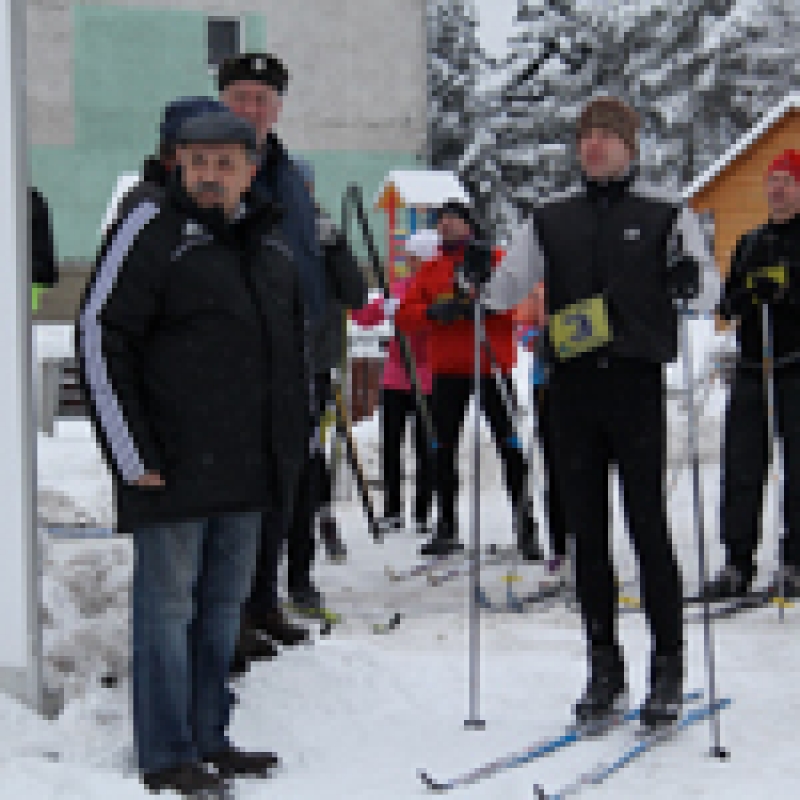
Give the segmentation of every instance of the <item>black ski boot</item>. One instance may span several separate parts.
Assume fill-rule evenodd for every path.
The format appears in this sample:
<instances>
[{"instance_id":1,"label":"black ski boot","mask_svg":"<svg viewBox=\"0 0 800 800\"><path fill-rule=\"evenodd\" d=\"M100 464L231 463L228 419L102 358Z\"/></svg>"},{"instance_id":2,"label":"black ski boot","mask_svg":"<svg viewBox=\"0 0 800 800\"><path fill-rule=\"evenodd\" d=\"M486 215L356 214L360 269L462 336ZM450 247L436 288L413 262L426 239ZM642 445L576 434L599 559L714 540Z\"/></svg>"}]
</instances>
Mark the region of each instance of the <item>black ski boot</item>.
<instances>
[{"instance_id":1,"label":"black ski boot","mask_svg":"<svg viewBox=\"0 0 800 800\"><path fill-rule=\"evenodd\" d=\"M431 540L419 548L419 554L423 556L443 558L454 554L463 551L463 544L459 541L455 525L448 520L440 519L437 524L435 533Z\"/></svg>"},{"instance_id":2,"label":"black ski boot","mask_svg":"<svg viewBox=\"0 0 800 800\"><path fill-rule=\"evenodd\" d=\"M250 628L285 646L294 646L309 640L309 630L295 625L288 621L280 608L265 613L255 614L249 613L243 617L242 628Z\"/></svg>"},{"instance_id":3,"label":"black ski boot","mask_svg":"<svg viewBox=\"0 0 800 800\"><path fill-rule=\"evenodd\" d=\"M210 800L221 796L225 787L224 781L220 775L213 774L198 763L189 763L174 767L148 772L143 775L141 780L150 793L160 793L164 791L172 791L182 796L196 800Z\"/></svg>"},{"instance_id":4,"label":"black ski boot","mask_svg":"<svg viewBox=\"0 0 800 800\"><path fill-rule=\"evenodd\" d=\"M303 586L290 587L288 592L291 606L295 613L310 615L314 615L324 610L325 606L324 596L313 584L309 583Z\"/></svg>"},{"instance_id":5,"label":"black ski boot","mask_svg":"<svg viewBox=\"0 0 800 800\"><path fill-rule=\"evenodd\" d=\"M527 509L517 516L521 525L521 530L517 538L517 548L523 560L527 562L540 562L544 560L544 554L538 540L538 524L535 518L531 514Z\"/></svg>"},{"instance_id":6,"label":"black ski boot","mask_svg":"<svg viewBox=\"0 0 800 800\"><path fill-rule=\"evenodd\" d=\"M320 538L325 549L328 560L335 563L342 563L346 561L347 557L347 550L345 545L341 539L336 521L332 516L322 516L319 521L319 530Z\"/></svg>"},{"instance_id":7,"label":"black ski boot","mask_svg":"<svg viewBox=\"0 0 800 800\"><path fill-rule=\"evenodd\" d=\"M274 769L280 765L280 759L275 753L267 752L249 752L230 746L224 750L205 756L203 761L215 767L220 778L227 778L238 776L266 777Z\"/></svg>"},{"instance_id":8,"label":"black ski boot","mask_svg":"<svg viewBox=\"0 0 800 800\"><path fill-rule=\"evenodd\" d=\"M626 713L628 706L628 689L625 677L625 666L619 648L614 647L593 649L590 658L590 675L588 685L582 696L573 708L576 724L590 733L602 731L617 715Z\"/></svg>"},{"instance_id":9,"label":"black ski boot","mask_svg":"<svg viewBox=\"0 0 800 800\"><path fill-rule=\"evenodd\" d=\"M257 661L274 659L278 654L278 650L272 642L263 638L254 629L242 628L234 652L229 669L231 676L235 677L243 674L248 671L250 664Z\"/></svg>"},{"instance_id":10,"label":"black ski boot","mask_svg":"<svg viewBox=\"0 0 800 800\"><path fill-rule=\"evenodd\" d=\"M650 690L640 712L641 725L649 731L674 725L681 716L683 701L683 660L682 651L675 654L654 654L651 660L650 683Z\"/></svg>"},{"instance_id":11,"label":"black ski boot","mask_svg":"<svg viewBox=\"0 0 800 800\"><path fill-rule=\"evenodd\" d=\"M749 591L754 577L753 570L743 570L728 563L717 575L713 580L709 581L700 596L700 600L707 600L711 602L729 600L745 596Z\"/></svg>"}]
</instances>

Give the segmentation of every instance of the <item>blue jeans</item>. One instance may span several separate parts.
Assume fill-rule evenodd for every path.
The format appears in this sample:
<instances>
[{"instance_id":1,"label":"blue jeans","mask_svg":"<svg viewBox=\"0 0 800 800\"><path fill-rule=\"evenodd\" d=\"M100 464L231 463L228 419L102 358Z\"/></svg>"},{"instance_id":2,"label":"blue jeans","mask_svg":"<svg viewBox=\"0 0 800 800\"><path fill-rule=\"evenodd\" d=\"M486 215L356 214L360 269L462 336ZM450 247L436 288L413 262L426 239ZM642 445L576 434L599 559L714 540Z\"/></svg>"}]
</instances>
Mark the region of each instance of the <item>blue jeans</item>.
<instances>
[{"instance_id":1,"label":"blue jeans","mask_svg":"<svg viewBox=\"0 0 800 800\"><path fill-rule=\"evenodd\" d=\"M230 664L239 631L240 609L249 592L257 555L260 530L260 511L221 515L192 521L145 526L134 531L134 562L132 612L133 727L139 767L142 774L196 761L229 745L226 733L232 707L227 686Z\"/></svg>"}]
</instances>

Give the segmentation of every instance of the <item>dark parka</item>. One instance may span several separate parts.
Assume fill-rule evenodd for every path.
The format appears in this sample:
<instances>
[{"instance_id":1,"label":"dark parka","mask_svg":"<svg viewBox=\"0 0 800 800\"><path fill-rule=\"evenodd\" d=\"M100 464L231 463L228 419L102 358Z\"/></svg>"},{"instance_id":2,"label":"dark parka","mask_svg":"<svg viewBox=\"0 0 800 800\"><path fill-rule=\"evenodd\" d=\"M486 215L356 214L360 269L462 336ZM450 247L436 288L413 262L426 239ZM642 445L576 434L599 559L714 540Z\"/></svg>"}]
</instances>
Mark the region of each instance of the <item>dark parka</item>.
<instances>
[{"instance_id":1,"label":"dark parka","mask_svg":"<svg viewBox=\"0 0 800 800\"><path fill-rule=\"evenodd\" d=\"M277 204L283 209L280 226L282 237L292 253L304 292L304 297L310 322L315 325L325 312L327 305L325 278L321 249L317 234L316 209L303 177L279 140L274 134L269 134L263 147L261 164L253 182L253 191L269 202Z\"/></svg>"},{"instance_id":2,"label":"dark parka","mask_svg":"<svg viewBox=\"0 0 800 800\"><path fill-rule=\"evenodd\" d=\"M199 210L176 183L171 183L161 203L146 198L119 219L105 239L81 307L77 333L83 380L99 439L114 475L119 529L126 532L140 525L267 508L290 497L305 455L309 433L309 403L302 290L288 249L279 236L274 208L249 197L246 211L232 224L219 213ZM146 470L162 473L165 488L141 488L131 483Z\"/></svg>"}]
</instances>

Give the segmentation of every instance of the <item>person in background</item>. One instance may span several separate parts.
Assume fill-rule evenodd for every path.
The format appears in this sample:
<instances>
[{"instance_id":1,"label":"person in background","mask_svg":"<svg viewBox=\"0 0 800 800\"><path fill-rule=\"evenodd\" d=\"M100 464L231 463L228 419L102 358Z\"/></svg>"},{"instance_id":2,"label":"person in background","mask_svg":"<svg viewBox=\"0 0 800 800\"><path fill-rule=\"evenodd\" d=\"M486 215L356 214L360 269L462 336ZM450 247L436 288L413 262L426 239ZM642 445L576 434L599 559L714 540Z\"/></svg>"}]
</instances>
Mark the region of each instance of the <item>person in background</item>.
<instances>
[{"instance_id":1,"label":"person in background","mask_svg":"<svg viewBox=\"0 0 800 800\"><path fill-rule=\"evenodd\" d=\"M429 533L429 519L434 493L433 458L418 404L401 353L399 342L394 337L390 342L381 380L381 412L382 468L384 491L383 517L378 521L383 530L394 530L406 527L404 519L401 487L403 470L402 448L407 420L412 418L414 426L414 445L416 461L415 494L412 512L413 527L419 533ZM395 311L402 301L412 280L424 263L438 255L440 240L438 231L425 229L410 236L405 243L405 274L391 283L389 298L379 297L361 310L350 314L356 323L365 327L371 327L393 319ZM409 343L425 404L429 409L433 382L430 362L429 337L427 331L419 331L409 336Z\"/></svg>"},{"instance_id":2,"label":"person in background","mask_svg":"<svg viewBox=\"0 0 800 800\"><path fill-rule=\"evenodd\" d=\"M330 507L332 498L331 475L323 448L321 428L325 412L331 401L332 370L340 368L344 352L345 310L360 307L367 301L368 287L364 275L343 234L320 205L316 204L317 228L326 276L327 310L318 323L310 325L310 361L312 369L312 396L314 420L314 430L306 463L295 500L288 534L287 557L287 585L290 602L297 613L314 615L324 609L324 598L314 583L312 574L316 550L315 522L318 518L320 537L331 561L343 561L347 554ZM314 171L310 162L295 159L295 165L302 175L310 194L314 197Z\"/></svg>"},{"instance_id":3,"label":"person in background","mask_svg":"<svg viewBox=\"0 0 800 800\"><path fill-rule=\"evenodd\" d=\"M736 246L718 310L721 319L736 322L739 357L734 373L725 420L724 434L720 532L726 555L725 565L705 590L710 600L746 595L755 579L765 483L769 465L770 445L768 435L762 332L764 307L769 308L773 349L776 433L780 436L784 482L785 536L781 543L781 574L775 578L770 590L796 599L800 594L800 415L797 410L800 403L800 256L800 151L788 150L778 155L767 168L764 187L769 213L768 222L742 235Z\"/></svg>"},{"instance_id":4,"label":"person in background","mask_svg":"<svg viewBox=\"0 0 800 800\"><path fill-rule=\"evenodd\" d=\"M322 319L326 310L326 276L318 234L316 209L303 175L275 132L289 83L289 72L281 60L269 53L248 53L225 60L220 66L217 77L219 99L237 116L253 125L256 130L259 151L258 167L253 184L253 192L282 208L280 225L283 239L292 256L292 266L298 271L303 289L308 324L311 328ZM278 581L279 567L300 483L302 469L287 478L290 489L285 499L282 518L265 521L252 591L243 617L242 636L250 641L262 636L289 647L308 640L308 630L292 623L285 615L279 602ZM308 408L309 419L313 419L314 409Z\"/></svg>"},{"instance_id":5,"label":"person in background","mask_svg":"<svg viewBox=\"0 0 800 800\"><path fill-rule=\"evenodd\" d=\"M449 200L439 208L437 228L442 243L435 258L426 262L413 278L395 315L395 322L400 330L409 334L427 332L429 336L433 382L431 405L433 427L436 437L436 493L439 516L433 538L420 549L420 555L442 557L464 549L457 532L456 507L459 484L457 452L462 425L474 386L475 339L473 296L489 279L502 253L480 241L480 232L472 209L461 201ZM511 374L516 358L513 317L510 311L486 316L485 331L488 344L480 353L481 385L481 403L502 461L505 482L512 501L516 547L525 560L538 561L543 558L537 539L537 528L525 490L527 465L503 396L513 396ZM492 360L504 384L502 390L492 368Z\"/></svg>"}]
</instances>

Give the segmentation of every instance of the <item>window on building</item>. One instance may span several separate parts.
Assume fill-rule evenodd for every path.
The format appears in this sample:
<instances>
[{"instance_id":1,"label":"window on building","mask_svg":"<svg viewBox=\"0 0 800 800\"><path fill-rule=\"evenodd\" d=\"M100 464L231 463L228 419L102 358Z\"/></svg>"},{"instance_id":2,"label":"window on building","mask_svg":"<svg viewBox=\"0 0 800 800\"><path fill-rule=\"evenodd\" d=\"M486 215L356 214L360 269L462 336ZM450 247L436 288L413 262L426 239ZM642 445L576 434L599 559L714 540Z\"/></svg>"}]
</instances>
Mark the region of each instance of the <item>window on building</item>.
<instances>
[{"instance_id":1,"label":"window on building","mask_svg":"<svg viewBox=\"0 0 800 800\"><path fill-rule=\"evenodd\" d=\"M208 64L210 69L216 70L224 60L241 53L241 23L238 18L208 17L207 24Z\"/></svg>"}]
</instances>

